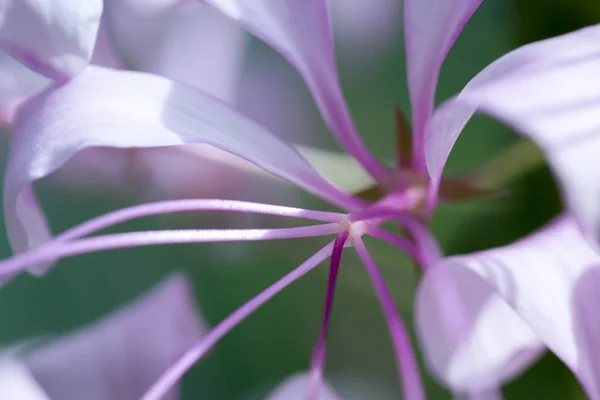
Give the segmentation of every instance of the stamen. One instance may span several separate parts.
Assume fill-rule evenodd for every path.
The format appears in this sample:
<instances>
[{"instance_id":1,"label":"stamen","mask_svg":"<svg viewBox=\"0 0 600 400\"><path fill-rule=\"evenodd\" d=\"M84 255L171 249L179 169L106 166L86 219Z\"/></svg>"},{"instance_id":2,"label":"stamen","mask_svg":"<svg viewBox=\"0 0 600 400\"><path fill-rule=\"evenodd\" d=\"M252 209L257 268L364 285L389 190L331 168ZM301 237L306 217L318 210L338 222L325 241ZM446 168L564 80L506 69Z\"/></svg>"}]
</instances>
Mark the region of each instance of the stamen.
<instances>
[{"instance_id":1,"label":"stamen","mask_svg":"<svg viewBox=\"0 0 600 400\"><path fill-rule=\"evenodd\" d=\"M276 215L289 217L310 219L325 222L338 222L344 215L340 213L316 211L297 208L266 204L230 200L210 199L186 199L149 203L125 208L91 219L56 236L54 240L69 240L88 235L105 228L122 223L129 220L152 215L194 211L216 211L252 213Z\"/></svg>"},{"instance_id":2,"label":"stamen","mask_svg":"<svg viewBox=\"0 0 600 400\"><path fill-rule=\"evenodd\" d=\"M364 224L364 232L370 236L379 239L392 245L403 250L409 254L409 256L416 260L421 264L422 255L417 246L413 243L405 238L399 236L370 224Z\"/></svg>"},{"instance_id":3,"label":"stamen","mask_svg":"<svg viewBox=\"0 0 600 400\"><path fill-rule=\"evenodd\" d=\"M401 318L398 313L392 297L388 290L384 280L360 237L354 239L355 241L355 247L366 269L370 276L383 308L394 347L401 382L404 394L403 399L408 400L425 400L423 385L421 380L417 362L412 351L411 343Z\"/></svg>"},{"instance_id":4,"label":"stamen","mask_svg":"<svg viewBox=\"0 0 600 400\"><path fill-rule=\"evenodd\" d=\"M140 400L160 400L183 375L197 362L223 337L236 326L265 303L289 285L313 269L330 256L334 247L333 241L320 250L298 267L286 275L236 310L205 335L194 347L189 350L166 371L150 388Z\"/></svg>"},{"instance_id":5,"label":"stamen","mask_svg":"<svg viewBox=\"0 0 600 400\"><path fill-rule=\"evenodd\" d=\"M326 224L293 228L265 229L216 230L212 229L204 230L169 230L119 233L97 236L72 242L51 241L39 248L7 259L0 262L0 280L6 279L32 265L61 258L105 250L142 246L169 244L212 242L253 241L321 236L338 233L339 223Z\"/></svg>"},{"instance_id":6,"label":"stamen","mask_svg":"<svg viewBox=\"0 0 600 400\"><path fill-rule=\"evenodd\" d=\"M349 230L338 233L335 241L332 253L328 283L325 301L324 311L320 333L314 349L308 383L307 400L314 400L318 399L319 390L321 385L323 369L326 357L326 349L327 335L335 291L342 253L345 243L349 236Z\"/></svg>"}]
</instances>

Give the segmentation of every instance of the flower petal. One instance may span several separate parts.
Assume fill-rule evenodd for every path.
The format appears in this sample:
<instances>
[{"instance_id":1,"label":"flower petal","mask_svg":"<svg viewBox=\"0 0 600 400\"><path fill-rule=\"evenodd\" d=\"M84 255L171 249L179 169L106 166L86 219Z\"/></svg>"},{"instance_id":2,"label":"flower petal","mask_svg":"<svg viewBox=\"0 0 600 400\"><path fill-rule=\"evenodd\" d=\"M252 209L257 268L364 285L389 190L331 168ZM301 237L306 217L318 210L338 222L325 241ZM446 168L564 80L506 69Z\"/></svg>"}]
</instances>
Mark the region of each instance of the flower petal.
<instances>
[{"instance_id":1,"label":"flower petal","mask_svg":"<svg viewBox=\"0 0 600 400\"><path fill-rule=\"evenodd\" d=\"M298 71L302 75L314 97L325 120L345 149L356 158L366 170L376 177L385 177L386 170L365 147L352 121L340 87L336 66L327 0L304 0L282 1L258 0L205 0L210 4L243 25L252 33L281 53Z\"/></svg>"},{"instance_id":2,"label":"flower petal","mask_svg":"<svg viewBox=\"0 0 600 400\"><path fill-rule=\"evenodd\" d=\"M462 30L467 21L479 6L483 0L404 0L404 20L408 82L412 111L414 162L418 168L425 168L423 151L425 130L431 117L434 105L436 88L441 66L448 52Z\"/></svg>"},{"instance_id":3,"label":"flower petal","mask_svg":"<svg viewBox=\"0 0 600 400\"><path fill-rule=\"evenodd\" d=\"M308 374L297 374L288 378L283 382L268 396L266 400L304 400L307 398L308 378ZM342 400L331 388L327 383L326 383L321 386L319 393L318 400Z\"/></svg>"},{"instance_id":4,"label":"flower petal","mask_svg":"<svg viewBox=\"0 0 600 400\"><path fill-rule=\"evenodd\" d=\"M514 312L502 299L491 295L489 287L473 274L454 274L442 268L434 268L428 270L420 284L415 305L415 321L424 355L429 369L437 378L455 392L467 394L499 386L505 381L517 375L538 357L544 348L535 334Z\"/></svg>"},{"instance_id":5,"label":"flower petal","mask_svg":"<svg viewBox=\"0 0 600 400\"><path fill-rule=\"evenodd\" d=\"M18 361L10 358L0 359L0 398L5 399L34 400L51 400L35 380L24 364Z\"/></svg>"},{"instance_id":6,"label":"flower petal","mask_svg":"<svg viewBox=\"0 0 600 400\"><path fill-rule=\"evenodd\" d=\"M600 399L600 369L596 359L600 346L597 334L600 320L596 311L599 298L597 287L600 282L600 256L589 246L571 217L563 216L540 231L511 245L465 256L451 257L445 260L428 274L419 290L417 301L419 330L423 338L429 361L439 375L452 383L459 383L458 368L453 371L452 365L462 365L464 354L472 355L472 372L483 374L487 371L496 372L498 379L507 378L531 361L531 351L536 349L536 338L551 350L573 370L592 399ZM439 348L435 348L435 340L442 340L434 330L438 327L431 312L435 310L435 284L436 280L450 277L459 292L467 296L469 334L453 340L454 351L442 355ZM454 323L461 317L453 313Z\"/></svg>"},{"instance_id":7,"label":"flower petal","mask_svg":"<svg viewBox=\"0 0 600 400\"><path fill-rule=\"evenodd\" d=\"M171 277L133 304L102 321L34 351L27 356L26 360L35 378L53 399L75 400L138 399L166 368L199 340L204 329L198 320L190 287L184 276L176 275ZM173 391L168 398L173 400L179 397Z\"/></svg>"},{"instance_id":8,"label":"flower petal","mask_svg":"<svg viewBox=\"0 0 600 400\"><path fill-rule=\"evenodd\" d=\"M223 103L186 85L173 82L161 77L142 73L110 70L98 67L89 67L75 79L64 85L54 87L33 98L21 108L15 126L5 185L5 210L7 227L13 249L18 252L33 247L48 239L49 232L45 229L41 213L32 197L25 198L22 194L33 181L51 173L84 148L98 146L122 148L174 146L190 143L206 143L235 154L342 207L355 208L359 202L329 184L294 150L258 125L240 115Z\"/></svg>"},{"instance_id":9,"label":"flower petal","mask_svg":"<svg viewBox=\"0 0 600 400\"><path fill-rule=\"evenodd\" d=\"M106 26L119 53L124 57L131 68L146 72L151 72L193 85L225 100L233 100L244 53L244 31L235 23L207 5L197 1L188 1L174 4L173 0L152 1L149 8L147 1L131 0L118 0L107 3L105 10Z\"/></svg>"},{"instance_id":10,"label":"flower petal","mask_svg":"<svg viewBox=\"0 0 600 400\"><path fill-rule=\"evenodd\" d=\"M600 24L565 35L525 46L506 55L493 63L476 76L459 95L442 105L435 113L427 136L426 147L427 166L435 188L439 182L445 161L460 132L476 110L488 113L507 123L521 133L529 137L541 147L561 184L566 202L587 234L600 241L600 167L597 155L600 150L600 81L598 77L600 70Z\"/></svg>"},{"instance_id":11,"label":"flower petal","mask_svg":"<svg viewBox=\"0 0 600 400\"><path fill-rule=\"evenodd\" d=\"M66 80L80 72L88 63L91 57L96 38L103 6L102 0L8 0L2 2L0 6L0 47L33 70L55 80Z\"/></svg>"}]
</instances>

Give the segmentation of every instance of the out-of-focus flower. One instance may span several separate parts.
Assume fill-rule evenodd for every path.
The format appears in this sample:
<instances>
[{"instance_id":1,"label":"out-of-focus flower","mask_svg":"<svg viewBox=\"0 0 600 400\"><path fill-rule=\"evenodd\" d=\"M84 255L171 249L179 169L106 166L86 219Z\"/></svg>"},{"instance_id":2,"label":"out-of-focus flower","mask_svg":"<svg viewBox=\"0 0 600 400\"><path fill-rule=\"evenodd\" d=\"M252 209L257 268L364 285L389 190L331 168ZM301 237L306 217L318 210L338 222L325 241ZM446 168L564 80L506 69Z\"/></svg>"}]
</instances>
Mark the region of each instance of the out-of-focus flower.
<instances>
[{"instance_id":1,"label":"out-of-focus flower","mask_svg":"<svg viewBox=\"0 0 600 400\"><path fill-rule=\"evenodd\" d=\"M388 322L405 399L414 400L425 398L409 340L389 292L361 237L365 234L387 241L410 254L425 269L436 270L440 255L422 220L428 217L439 199L468 197L476 189L463 182L443 180L441 174L449 152L462 128L477 109L492 114L539 143L565 189L569 207L578 216L582 205L570 200L571 193L586 193L587 181L565 179L596 161L586 153L573 152L598 124L600 83L596 78L600 65L598 39L600 25L524 47L503 56L478 74L457 97L451 98L433 113L435 90L442 60L481 0L405 0L405 20L408 72L412 109L412 136L407 122L398 117L398 156L393 169L377 160L364 145L351 120L338 81L326 0L307 0L287 2L228 0L206 1L279 51L302 74L334 136L376 183L372 191L359 196L343 192L322 178L294 149L223 102L192 87L155 75L91 67L66 85L56 85L31 99L18 113L5 189L5 211L10 240L16 252L30 251L0 263L0 275L4 280L23 270L67 256L108 249L168 243L267 240L336 234L335 240L227 317L163 375L142 399L158 399L224 335L274 295L331 256L330 272L323 321L308 379L310 399L318 395L325 358L326 338L337 276L344 247L354 247L372 279ZM205 143L236 155L350 212L345 214L226 200L183 200L143 205L100 216L59 235L51 241L44 217L36 202L30 183L54 171L83 149L98 146L143 149L184 145L192 143ZM440 309L425 309L419 318L439 317L446 330L464 340L444 342L424 340L426 353L434 372L456 392L474 394L489 390L525 368L543 344L552 348L547 336L536 334L540 326L527 325L505 309L482 311L488 324L477 324L474 331L465 331L463 323L474 311L460 302L465 293L443 297L454 286L443 280L430 294L447 300ZM326 224L277 229L176 230L124 233L81 238L113 224L152 214L203 210L236 211L312 219ZM472 362L461 364L458 375L436 362L449 354ZM409 234L409 240L377 227L385 221L398 222ZM500 340L498 353L479 352L479 341ZM503 323L516 329L501 338L489 329ZM468 288L475 294L482 288L475 285Z\"/></svg>"},{"instance_id":2,"label":"out-of-focus flower","mask_svg":"<svg viewBox=\"0 0 600 400\"><path fill-rule=\"evenodd\" d=\"M137 400L168 366L182 355L201 337L204 329L195 308L193 295L185 276L174 274L141 298L123 309L89 326L68 335L49 342L25 344L7 352L0 363L0 397L8 399L39 400L59 399L64 400ZM180 397L175 387L165 398L174 400Z\"/></svg>"}]
</instances>

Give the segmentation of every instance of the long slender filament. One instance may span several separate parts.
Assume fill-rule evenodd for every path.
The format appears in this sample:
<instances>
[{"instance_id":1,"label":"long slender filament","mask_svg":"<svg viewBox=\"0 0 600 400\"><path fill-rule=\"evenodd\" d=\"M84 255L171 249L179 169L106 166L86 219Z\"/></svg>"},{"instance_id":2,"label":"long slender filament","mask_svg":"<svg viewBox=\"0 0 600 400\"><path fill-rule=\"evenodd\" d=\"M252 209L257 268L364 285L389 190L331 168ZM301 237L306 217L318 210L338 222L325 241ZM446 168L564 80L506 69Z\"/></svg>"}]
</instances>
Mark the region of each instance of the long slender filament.
<instances>
[{"instance_id":1,"label":"long slender filament","mask_svg":"<svg viewBox=\"0 0 600 400\"><path fill-rule=\"evenodd\" d=\"M354 245L366 269L370 276L382 306L388 325L393 344L398 366L399 378L402 383L403 391L405 400L424 400L425 398L423 386L420 375L418 365L413 353L409 336L398 313L392 297L381 274L372 259L361 238L354 238Z\"/></svg>"},{"instance_id":2,"label":"long slender filament","mask_svg":"<svg viewBox=\"0 0 600 400\"><path fill-rule=\"evenodd\" d=\"M91 234L102 229L141 217L162 214L196 211L217 211L267 214L298 218L302 218L325 222L338 222L344 215L340 213L317 211L274 205L231 200L209 199L183 199L148 203L125 208L96 217L72 228L56 236L55 240L70 240Z\"/></svg>"},{"instance_id":3,"label":"long slender filament","mask_svg":"<svg viewBox=\"0 0 600 400\"><path fill-rule=\"evenodd\" d=\"M338 234L335 241L331 259L330 268L322 322L319 336L314 348L309 377L307 396L307 400L314 400L318 399L319 390L321 386L323 367L325 363L326 355L326 348L327 336L337 280L344 245L349 235L348 231L343 231Z\"/></svg>"},{"instance_id":4,"label":"long slender filament","mask_svg":"<svg viewBox=\"0 0 600 400\"><path fill-rule=\"evenodd\" d=\"M236 310L216 326L199 342L194 347L189 350L178 360L157 380L140 400L160 400L181 377L213 347L217 342L242 321L279 292L317 266L331 255L334 244L332 241L295 269L270 286Z\"/></svg>"},{"instance_id":5,"label":"long slender filament","mask_svg":"<svg viewBox=\"0 0 600 400\"><path fill-rule=\"evenodd\" d=\"M205 230L169 230L119 233L92 237L70 242L52 241L37 249L0 261L0 279L6 279L30 266L67 257L100 251L141 246L186 243L217 242L252 241L321 236L337 233L339 229L339 224L334 223L311 226L275 229Z\"/></svg>"}]
</instances>

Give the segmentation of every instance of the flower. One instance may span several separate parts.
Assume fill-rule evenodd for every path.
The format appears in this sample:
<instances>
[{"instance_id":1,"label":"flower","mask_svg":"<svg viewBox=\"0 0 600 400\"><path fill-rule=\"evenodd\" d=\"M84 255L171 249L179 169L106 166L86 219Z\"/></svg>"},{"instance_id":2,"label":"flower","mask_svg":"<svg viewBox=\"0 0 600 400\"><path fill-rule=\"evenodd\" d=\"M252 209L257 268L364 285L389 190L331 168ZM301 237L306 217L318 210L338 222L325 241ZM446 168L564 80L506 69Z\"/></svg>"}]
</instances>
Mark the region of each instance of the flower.
<instances>
[{"instance_id":1,"label":"flower","mask_svg":"<svg viewBox=\"0 0 600 400\"><path fill-rule=\"evenodd\" d=\"M57 84L31 99L18 111L5 188L5 212L10 240L15 251L24 253L0 263L0 277L5 280L27 268L35 270L59 258L99 250L168 243L267 240L336 234L335 240L223 320L163 375L142 399L158 399L228 331L284 288L328 258L332 259L322 327L309 373L309 395L317 398L325 357L326 335L343 248L354 247L369 273L382 304L394 347L405 399L425 398L408 337L385 283L361 238L365 234L389 242L410 254L424 269L445 271L437 266L441 255L421 220L427 218L441 197L465 188L441 177L446 158L462 128L477 110L492 114L534 140L542 147L565 190L568 205L587 233L594 225L585 224L582 217L596 212L595 203L579 200L594 184L576 175L595 162L591 149L597 140L586 135L597 126L599 84L595 78L600 64L597 42L600 25L523 47L500 58L477 75L462 92L433 111L435 87L443 59L481 0L405 0L405 14L408 72L412 109L412 148L400 147L396 166L390 168L376 159L364 145L352 122L340 88L335 65L327 2L323 0L281 1L206 0L280 52L303 76L333 134L347 151L377 183L378 197L372 202L342 191L320 176L292 147L222 102L192 87L156 75L91 67L67 84ZM244 202L208 199L171 201L135 206L92 219L52 239L30 183L51 173L83 149L98 146L141 149L184 145L201 142L228 151L346 210L346 214ZM538 339L550 347L546 337L534 337L522 322L515 334L497 338L500 354L476 354L477 342L460 343L469 355L457 378L431 360L448 351L439 340L429 341L421 330L430 363L436 374L458 392L492 391L501 381L524 368L529 360L514 358L533 343L540 349ZM158 213L210 210L260 213L308 219L325 224L276 229L176 230L120 233L82 238L104 228L130 219ZM472 311L458 295L446 298L451 312L438 317L460 339L468 339L462 325ZM488 314L491 325L477 326L473 336L479 340L490 333L489 326L516 319L504 309ZM385 221L397 222L409 233L410 241L378 227ZM453 286L444 281L433 287L434 296L445 296ZM406 144L407 127L400 124L399 145ZM427 309L421 316L432 318Z\"/></svg>"}]
</instances>

